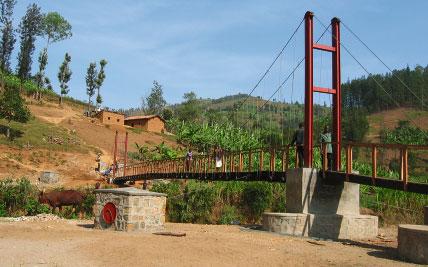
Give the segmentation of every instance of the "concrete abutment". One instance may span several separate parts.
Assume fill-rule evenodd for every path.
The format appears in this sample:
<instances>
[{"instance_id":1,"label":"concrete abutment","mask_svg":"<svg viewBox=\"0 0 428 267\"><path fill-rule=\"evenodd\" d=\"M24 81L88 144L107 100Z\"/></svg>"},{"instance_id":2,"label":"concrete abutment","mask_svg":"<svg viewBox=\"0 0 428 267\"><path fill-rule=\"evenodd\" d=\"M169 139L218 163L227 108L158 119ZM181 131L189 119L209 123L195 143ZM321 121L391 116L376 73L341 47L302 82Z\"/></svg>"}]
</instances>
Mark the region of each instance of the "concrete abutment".
<instances>
[{"instance_id":1,"label":"concrete abutment","mask_svg":"<svg viewBox=\"0 0 428 267\"><path fill-rule=\"evenodd\" d=\"M366 239L376 237L378 233L378 218L374 216L360 214L359 195L359 185L345 182L340 184L326 184L316 169L308 168L290 169L287 174L286 191L286 213L263 213L263 230L296 236L324 238L329 239Z\"/></svg>"}]
</instances>

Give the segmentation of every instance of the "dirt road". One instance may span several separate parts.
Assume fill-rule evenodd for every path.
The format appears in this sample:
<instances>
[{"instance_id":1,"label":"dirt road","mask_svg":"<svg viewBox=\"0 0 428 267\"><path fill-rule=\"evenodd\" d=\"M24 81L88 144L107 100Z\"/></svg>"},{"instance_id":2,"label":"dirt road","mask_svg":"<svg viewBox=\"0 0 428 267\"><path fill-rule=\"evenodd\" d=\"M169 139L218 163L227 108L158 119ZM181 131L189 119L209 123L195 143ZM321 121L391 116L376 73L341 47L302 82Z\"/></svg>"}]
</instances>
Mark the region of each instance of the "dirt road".
<instances>
[{"instance_id":1,"label":"dirt road","mask_svg":"<svg viewBox=\"0 0 428 267\"><path fill-rule=\"evenodd\" d=\"M196 225L167 223L166 230L187 233L185 237L158 236L147 233L130 233L96 230L92 228L92 221L81 221L61 220L44 222L0 222L0 266L7 266L266 266L383 266L390 265L399 266L408 264L394 259L395 249L376 244L363 243L355 244L316 240L277 235L260 231L246 230L238 226Z\"/></svg>"}]
</instances>

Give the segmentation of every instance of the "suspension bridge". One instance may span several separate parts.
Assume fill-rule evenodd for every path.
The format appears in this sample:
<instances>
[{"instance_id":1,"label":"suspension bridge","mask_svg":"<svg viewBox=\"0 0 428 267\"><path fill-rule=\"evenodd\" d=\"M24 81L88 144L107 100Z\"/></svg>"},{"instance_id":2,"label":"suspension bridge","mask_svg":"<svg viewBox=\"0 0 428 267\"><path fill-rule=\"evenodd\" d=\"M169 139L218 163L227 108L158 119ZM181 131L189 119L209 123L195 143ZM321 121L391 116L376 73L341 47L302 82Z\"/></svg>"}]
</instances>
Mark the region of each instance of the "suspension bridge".
<instances>
[{"instance_id":1,"label":"suspension bridge","mask_svg":"<svg viewBox=\"0 0 428 267\"><path fill-rule=\"evenodd\" d=\"M118 162L122 163L119 167L115 168L113 183L118 184L123 184L127 182L144 181L155 179L191 179L221 181L257 181L286 182L288 173L299 166L306 168L315 168L320 169L325 182L335 184L349 182L424 194L428 194L428 182L426 169L416 173L409 161L409 157L417 157L428 160L428 145L387 144L379 143L360 143L344 141L342 135L341 52L343 48L369 76L371 74L367 69L341 40L341 28L342 22L337 18L332 19L330 25L326 25L311 12L307 12L297 28L293 33L277 56L249 93L248 97L252 95L255 90L266 76L302 25L304 25L304 55L292 70L274 91L272 96L276 94L290 78L294 78L295 71L304 63L304 140L303 144L304 162L299 163L297 154L299 147L287 144L242 151L224 151L221 156L221 167L216 167L214 150L204 154L195 154L190 162L185 157L168 160L150 160L129 164L127 159L128 143L126 135L124 143L124 157L120 160L117 155L118 147L118 135L116 135L114 150L114 165L118 166ZM331 98L332 140L330 144L318 144L314 141L314 93L328 94ZM314 84L314 50L331 54L331 88L321 87ZM389 150L391 155L399 155L382 157L382 163L389 161L398 163L394 171L379 167L379 152L384 153ZM314 18L325 28L322 34L314 43ZM380 62L392 72L390 68L345 24L346 29L362 43ZM331 44L320 44L319 42L326 32L331 32ZM327 162L327 145L332 145L332 165L329 169ZM363 173L355 172L354 166L363 163L370 167ZM382 88L394 104L394 97L373 77L375 83ZM409 86L397 77L409 92L417 97ZM321 164L314 161L315 157L322 157ZM364 162L360 161L363 155L367 156ZM238 110L244 103L246 99L238 105ZM263 108L271 96L259 109Z\"/></svg>"}]
</instances>

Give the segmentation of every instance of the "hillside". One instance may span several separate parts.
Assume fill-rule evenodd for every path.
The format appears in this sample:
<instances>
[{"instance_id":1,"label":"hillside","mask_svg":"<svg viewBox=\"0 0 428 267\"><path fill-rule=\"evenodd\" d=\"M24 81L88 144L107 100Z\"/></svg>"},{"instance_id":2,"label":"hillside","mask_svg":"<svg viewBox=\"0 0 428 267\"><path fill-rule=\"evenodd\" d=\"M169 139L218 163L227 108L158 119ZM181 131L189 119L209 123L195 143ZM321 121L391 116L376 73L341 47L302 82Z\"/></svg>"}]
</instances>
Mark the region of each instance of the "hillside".
<instances>
[{"instance_id":1,"label":"hillside","mask_svg":"<svg viewBox=\"0 0 428 267\"><path fill-rule=\"evenodd\" d=\"M398 126L399 121L410 121L413 126L415 125L424 130L428 130L428 111L424 111L411 108L399 108L395 109L387 110L371 114L368 116L369 126L369 130L366 136L366 141L371 142L380 142L380 134L383 129L389 129L391 130Z\"/></svg>"},{"instance_id":2,"label":"hillside","mask_svg":"<svg viewBox=\"0 0 428 267\"><path fill-rule=\"evenodd\" d=\"M85 106L81 104L66 101L61 107L55 102L48 98L41 102L26 98L27 104L34 118L25 124L11 122L13 141L6 140L4 134L0 135L0 178L25 176L36 182L42 171L54 171L60 174L60 185L67 186L83 185L89 183L93 183L99 178L94 170L96 166L96 153L101 152L101 162L112 163L115 131L119 131L119 138L122 143L125 136L125 132L129 132L129 151L136 151L135 143L142 144L153 147L163 142L169 146L176 147L176 143L173 136L140 131L127 127L102 125L98 120L85 117L83 114ZM4 133L6 124L4 120L0 120L0 131ZM123 154L123 144L118 149Z\"/></svg>"}]
</instances>

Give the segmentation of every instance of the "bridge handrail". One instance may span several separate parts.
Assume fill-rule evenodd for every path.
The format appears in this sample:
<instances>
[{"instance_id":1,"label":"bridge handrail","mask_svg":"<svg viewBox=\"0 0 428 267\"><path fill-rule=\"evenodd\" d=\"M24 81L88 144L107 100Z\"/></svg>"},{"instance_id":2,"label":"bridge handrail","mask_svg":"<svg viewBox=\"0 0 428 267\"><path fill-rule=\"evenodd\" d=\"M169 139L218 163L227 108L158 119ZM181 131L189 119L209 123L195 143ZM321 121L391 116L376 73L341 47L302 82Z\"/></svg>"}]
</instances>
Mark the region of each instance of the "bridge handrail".
<instances>
[{"instance_id":1,"label":"bridge handrail","mask_svg":"<svg viewBox=\"0 0 428 267\"><path fill-rule=\"evenodd\" d=\"M266 147L237 151L224 151L221 158L222 163L220 168L215 168L215 156L213 152L206 154L193 155L191 162L186 161L186 156L173 159L151 160L147 160L125 166L118 169L122 176L156 173L200 173L219 172L223 173L246 172L261 172L266 171L273 172L280 171L285 172L291 167L298 165L297 146L293 145L283 145L285 146ZM381 144L375 143L360 143L354 142L338 143L330 142L315 144L314 149L320 149L322 161L321 171L325 172L328 168L327 163L327 152L326 148L327 144L340 144L341 150L345 150L345 167L342 172L346 174L347 179L353 172L353 148L369 148L371 151L371 162L373 185L378 177L377 159L378 149L398 149L400 152L400 169L399 178L403 183L403 187L407 186L409 178L408 150L428 150L428 145ZM294 153L294 161L291 160ZM280 161L276 161L279 157Z\"/></svg>"}]
</instances>

